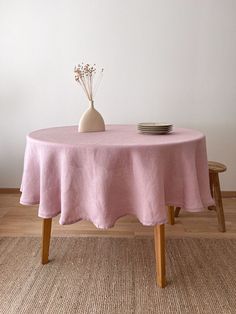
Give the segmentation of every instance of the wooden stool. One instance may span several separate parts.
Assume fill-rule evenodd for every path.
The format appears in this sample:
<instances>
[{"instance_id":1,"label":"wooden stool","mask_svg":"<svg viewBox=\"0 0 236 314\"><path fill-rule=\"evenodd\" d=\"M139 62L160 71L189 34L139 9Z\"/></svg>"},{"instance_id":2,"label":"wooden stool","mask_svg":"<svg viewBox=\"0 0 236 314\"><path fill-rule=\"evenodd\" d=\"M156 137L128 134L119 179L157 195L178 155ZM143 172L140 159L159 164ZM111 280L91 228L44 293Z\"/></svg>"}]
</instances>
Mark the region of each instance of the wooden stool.
<instances>
[{"instance_id":1,"label":"wooden stool","mask_svg":"<svg viewBox=\"0 0 236 314\"><path fill-rule=\"evenodd\" d=\"M211 210L215 210L217 214L218 222L218 228L220 232L225 232L226 230L225 225L225 221L223 208L221 192L220 185L219 177L219 173L222 172L226 171L227 167L224 165L220 163L212 161L208 161L209 174L210 186L211 194L215 201L216 206L209 206L208 209ZM178 217L181 207L176 207L175 212L175 217Z\"/></svg>"}]
</instances>

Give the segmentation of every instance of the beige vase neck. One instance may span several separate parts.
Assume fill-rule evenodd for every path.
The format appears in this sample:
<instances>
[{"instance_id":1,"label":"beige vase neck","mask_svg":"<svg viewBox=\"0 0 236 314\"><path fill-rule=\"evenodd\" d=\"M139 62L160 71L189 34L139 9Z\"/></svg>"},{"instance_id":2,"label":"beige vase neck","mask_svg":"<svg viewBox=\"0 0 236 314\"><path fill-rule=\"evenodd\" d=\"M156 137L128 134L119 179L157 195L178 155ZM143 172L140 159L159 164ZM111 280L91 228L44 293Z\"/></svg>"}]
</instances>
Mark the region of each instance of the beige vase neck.
<instances>
[{"instance_id":1,"label":"beige vase neck","mask_svg":"<svg viewBox=\"0 0 236 314\"><path fill-rule=\"evenodd\" d=\"M92 100L89 101L90 104L90 108L93 108L94 110L94 101Z\"/></svg>"}]
</instances>

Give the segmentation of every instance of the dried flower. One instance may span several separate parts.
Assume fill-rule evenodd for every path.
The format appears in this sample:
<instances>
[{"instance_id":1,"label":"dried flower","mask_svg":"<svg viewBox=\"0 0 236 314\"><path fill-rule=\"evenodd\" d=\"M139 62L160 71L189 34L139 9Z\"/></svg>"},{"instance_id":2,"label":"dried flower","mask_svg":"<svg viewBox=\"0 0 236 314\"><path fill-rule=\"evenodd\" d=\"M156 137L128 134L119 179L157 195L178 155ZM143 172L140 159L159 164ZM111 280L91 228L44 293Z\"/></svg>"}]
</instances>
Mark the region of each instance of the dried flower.
<instances>
[{"instance_id":1,"label":"dried flower","mask_svg":"<svg viewBox=\"0 0 236 314\"><path fill-rule=\"evenodd\" d=\"M97 74L96 65L85 64L81 63L76 67L74 69L75 76L75 80L80 84L86 95L89 100L89 101L93 101L97 90L99 85L100 85L102 78L104 69L100 69L102 70Z\"/></svg>"}]
</instances>

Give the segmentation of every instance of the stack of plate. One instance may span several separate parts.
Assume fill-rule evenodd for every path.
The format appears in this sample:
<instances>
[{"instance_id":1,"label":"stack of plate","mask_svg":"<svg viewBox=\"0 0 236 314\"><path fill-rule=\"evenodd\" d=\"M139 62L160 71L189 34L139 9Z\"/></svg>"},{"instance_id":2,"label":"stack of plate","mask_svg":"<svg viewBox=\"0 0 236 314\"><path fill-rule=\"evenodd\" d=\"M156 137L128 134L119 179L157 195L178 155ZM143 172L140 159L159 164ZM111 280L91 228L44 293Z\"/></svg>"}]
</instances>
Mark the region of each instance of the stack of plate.
<instances>
[{"instance_id":1,"label":"stack of plate","mask_svg":"<svg viewBox=\"0 0 236 314\"><path fill-rule=\"evenodd\" d=\"M138 129L141 133L154 134L166 134L171 132L173 128L173 126L172 124L164 123L139 123L138 125Z\"/></svg>"}]
</instances>

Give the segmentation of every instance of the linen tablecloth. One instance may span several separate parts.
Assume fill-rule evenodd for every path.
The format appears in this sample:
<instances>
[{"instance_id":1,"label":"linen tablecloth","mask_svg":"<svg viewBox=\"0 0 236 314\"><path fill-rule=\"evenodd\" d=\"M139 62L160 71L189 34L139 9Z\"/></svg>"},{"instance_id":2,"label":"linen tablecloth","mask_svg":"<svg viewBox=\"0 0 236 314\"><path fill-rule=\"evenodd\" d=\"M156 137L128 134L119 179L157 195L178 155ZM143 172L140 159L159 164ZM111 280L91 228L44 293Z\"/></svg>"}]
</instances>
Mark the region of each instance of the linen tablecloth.
<instances>
[{"instance_id":1,"label":"linen tablecloth","mask_svg":"<svg viewBox=\"0 0 236 314\"><path fill-rule=\"evenodd\" d=\"M78 133L77 126L58 127L34 131L28 135L25 153L24 168L21 189L22 193L20 203L26 205L39 204L38 216L44 218L51 218L60 214L60 224L71 224L83 219L92 221L99 228L107 228L112 227L118 218L127 214L134 214L143 225L153 225L167 223L166 205L178 206L192 212L201 211L203 208L214 204L210 193L205 136L199 131L179 128L175 128L172 133L165 135L151 135L138 133L135 125L106 125L106 132Z\"/></svg>"}]
</instances>

